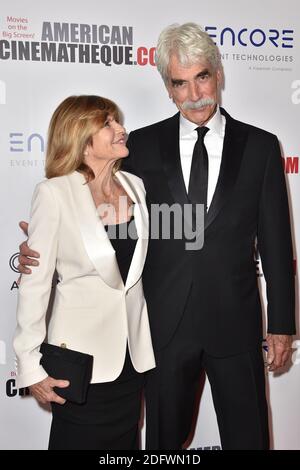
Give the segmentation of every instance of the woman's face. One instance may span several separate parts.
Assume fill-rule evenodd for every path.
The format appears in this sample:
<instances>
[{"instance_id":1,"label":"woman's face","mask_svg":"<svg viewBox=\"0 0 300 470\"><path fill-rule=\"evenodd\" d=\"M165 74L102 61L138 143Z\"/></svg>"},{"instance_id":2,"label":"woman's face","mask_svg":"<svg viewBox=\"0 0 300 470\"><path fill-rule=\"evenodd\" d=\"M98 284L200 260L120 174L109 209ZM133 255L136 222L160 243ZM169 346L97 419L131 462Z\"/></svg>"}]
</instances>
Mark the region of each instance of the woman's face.
<instances>
[{"instance_id":1,"label":"woman's face","mask_svg":"<svg viewBox=\"0 0 300 470\"><path fill-rule=\"evenodd\" d=\"M102 128L92 137L92 144L87 146L86 151L88 157L94 160L117 160L121 158L127 157L129 152L126 146L126 135L125 128L119 123L115 119L112 115L109 115L106 120L103 128Z\"/></svg>"}]
</instances>

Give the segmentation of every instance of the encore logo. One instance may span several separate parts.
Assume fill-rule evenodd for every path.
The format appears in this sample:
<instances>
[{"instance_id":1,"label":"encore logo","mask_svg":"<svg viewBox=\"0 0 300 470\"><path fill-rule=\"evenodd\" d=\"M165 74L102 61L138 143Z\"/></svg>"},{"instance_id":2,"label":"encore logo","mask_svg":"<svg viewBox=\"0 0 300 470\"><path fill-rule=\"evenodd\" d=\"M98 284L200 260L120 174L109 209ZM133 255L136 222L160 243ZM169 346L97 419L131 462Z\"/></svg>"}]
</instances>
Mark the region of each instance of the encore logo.
<instances>
[{"instance_id":1,"label":"encore logo","mask_svg":"<svg viewBox=\"0 0 300 470\"><path fill-rule=\"evenodd\" d=\"M27 136L25 136L23 132L11 132L9 135L9 140L10 152L30 152L34 151L34 147L38 146L40 151L40 152L44 152L45 146L45 141L43 136L37 133L33 133Z\"/></svg>"},{"instance_id":2,"label":"encore logo","mask_svg":"<svg viewBox=\"0 0 300 470\"><path fill-rule=\"evenodd\" d=\"M256 28L250 29L246 27L243 27L239 29L229 27L225 27L221 29L215 26L206 26L205 30L214 41L217 44L221 46L226 45L248 47L248 46L261 47L266 45L277 48L293 48L294 34L294 30L286 28L284 29L266 29Z\"/></svg>"}]
</instances>

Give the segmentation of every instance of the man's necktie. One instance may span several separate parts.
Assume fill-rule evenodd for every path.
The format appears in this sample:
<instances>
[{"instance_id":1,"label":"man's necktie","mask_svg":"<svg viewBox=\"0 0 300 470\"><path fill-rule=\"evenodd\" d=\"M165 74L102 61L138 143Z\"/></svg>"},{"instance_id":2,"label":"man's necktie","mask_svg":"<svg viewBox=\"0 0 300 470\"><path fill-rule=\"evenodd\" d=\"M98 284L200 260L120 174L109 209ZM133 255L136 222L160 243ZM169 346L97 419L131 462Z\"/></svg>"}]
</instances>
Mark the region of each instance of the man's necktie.
<instances>
[{"instance_id":1,"label":"man's necktie","mask_svg":"<svg viewBox=\"0 0 300 470\"><path fill-rule=\"evenodd\" d=\"M193 152L191 168L188 191L188 196L190 201L194 204L203 204L205 208L205 214L207 211L207 199L208 177L208 156L206 148L204 144L204 136L210 130L206 127L198 127L196 129L198 134L198 138L195 144Z\"/></svg>"}]
</instances>

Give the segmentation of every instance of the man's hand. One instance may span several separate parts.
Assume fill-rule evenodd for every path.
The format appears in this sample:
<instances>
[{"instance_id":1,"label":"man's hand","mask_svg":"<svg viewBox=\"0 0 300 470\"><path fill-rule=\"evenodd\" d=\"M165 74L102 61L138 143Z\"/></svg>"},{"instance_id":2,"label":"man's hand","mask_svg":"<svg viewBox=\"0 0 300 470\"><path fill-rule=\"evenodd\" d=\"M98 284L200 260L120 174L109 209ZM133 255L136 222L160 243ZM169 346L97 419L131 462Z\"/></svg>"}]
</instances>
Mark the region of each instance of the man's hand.
<instances>
[{"instance_id":1,"label":"man's hand","mask_svg":"<svg viewBox=\"0 0 300 470\"><path fill-rule=\"evenodd\" d=\"M274 371L281 367L283 367L289 358L291 354L292 348L291 350L292 342L292 336L290 335L268 334L266 340L268 345L267 362L269 371Z\"/></svg>"},{"instance_id":2,"label":"man's hand","mask_svg":"<svg viewBox=\"0 0 300 470\"><path fill-rule=\"evenodd\" d=\"M32 250L28 247L27 241L25 241L19 246L20 254L18 259L19 261L18 269L20 273L25 274L31 274L32 270L26 267L28 266L39 266L39 262L35 259L31 259L34 258L39 258L39 253ZM27 236L28 236L28 223L27 223L23 221L19 223L20 227Z\"/></svg>"},{"instance_id":3,"label":"man's hand","mask_svg":"<svg viewBox=\"0 0 300 470\"><path fill-rule=\"evenodd\" d=\"M53 391L53 387L65 388L69 386L69 381L65 380L57 380L49 376L47 378L37 383L30 386L29 388L31 393L40 403L45 404L49 402L55 402L62 405L67 401L58 395Z\"/></svg>"}]
</instances>

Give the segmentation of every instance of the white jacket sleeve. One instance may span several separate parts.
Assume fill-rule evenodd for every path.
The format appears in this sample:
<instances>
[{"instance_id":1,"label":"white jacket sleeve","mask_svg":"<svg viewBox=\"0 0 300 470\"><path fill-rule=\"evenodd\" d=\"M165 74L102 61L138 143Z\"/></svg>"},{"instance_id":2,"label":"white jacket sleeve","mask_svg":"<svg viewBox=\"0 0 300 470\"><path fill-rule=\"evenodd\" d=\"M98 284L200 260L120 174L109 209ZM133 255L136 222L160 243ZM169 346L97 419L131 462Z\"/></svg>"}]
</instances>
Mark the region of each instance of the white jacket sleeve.
<instances>
[{"instance_id":1,"label":"white jacket sleeve","mask_svg":"<svg viewBox=\"0 0 300 470\"><path fill-rule=\"evenodd\" d=\"M23 387L31 385L40 381L47 377L47 374L40 364L41 355L38 350L46 335L46 315L51 291L53 274L55 269L57 254L59 218L59 208L51 187L48 181L43 181L36 187L33 195L29 228L29 238L28 243L29 247L40 253L39 266L32 269L32 275L22 275L18 294L17 317L17 326L14 339L14 347L17 358L17 377L18 387Z\"/></svg>"}]
</instances>

